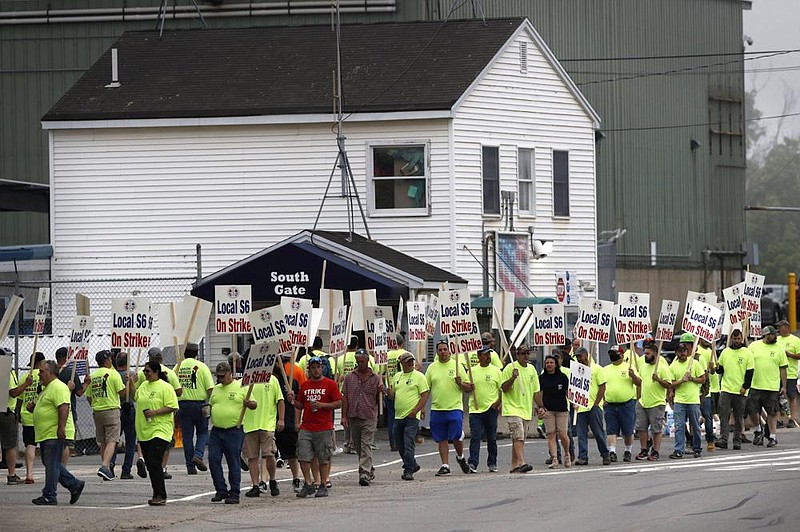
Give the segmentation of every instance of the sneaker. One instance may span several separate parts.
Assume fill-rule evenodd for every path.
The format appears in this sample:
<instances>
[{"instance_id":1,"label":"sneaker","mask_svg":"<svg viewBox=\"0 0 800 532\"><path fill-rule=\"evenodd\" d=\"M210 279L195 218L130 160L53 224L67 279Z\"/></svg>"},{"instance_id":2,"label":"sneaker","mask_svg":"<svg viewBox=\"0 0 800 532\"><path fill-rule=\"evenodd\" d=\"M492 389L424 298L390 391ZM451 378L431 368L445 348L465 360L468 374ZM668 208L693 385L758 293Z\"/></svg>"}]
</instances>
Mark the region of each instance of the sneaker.
<instances>
[{"instance_id":1,"label":"sneaker","mask_svg":"<svg viewBox=\"0 0 800 532\"><path fill-rule=\"evenodd\" d=\"M649 461L657 461L660 459L659 452L655 450L651 450L651 451L647 459Z\"/></svg>"},{"instance_id":2,"label":"sneaker","mask_svg":"<svg viewBox=\"0 0 800 532\"><path fill-rule=\"evenodd\" d=\"M764 437L763 435L760 431L756 431L755 433L754 431L754 436L752 442L754 446L764 445L763 444Z\"/></svg>"},{"instance_id":3,"label":"sneaker","mask_svg":"<svg viewBox=\"0 0 800 532\"><path fill-rule=\"evenodd\" d=\"M270 480L269 483L269 490L271 497L275 497L280 495L280 491L278 487L277 482L276 480Z\"/></svg>"},{"instance_id":4,"label":"sneaker","mask_svg":"<svg viewBox=\"0 0 800 532\"><path fill-rule=\"evenodd\" d=\"M683 454L682 452L675 451L669 455L669 458L672 459L682 459L684 455Z\"/></svg>"},{"instance_id":5,"label":"sneaker","mask_svg":"<svg viewBox=\"0 0 800 532\"><path fill-rule=\"evenodd\" d=\"M693 456L695 458L701 458L702 454L701 451L694 451Z\"/></svg>"},{"instance_id":6,"label":"sneaker","mask_svg":"<svg viewBox=\"0 0 800 532\"><path fill-rule=\"evenodd\" d=\"M636 460L646 460L648 456L648 452L647 449L641 449L640 451L635 457Z\"/></svg>"},{"instance_id":7,"label":"sneaker","mask_svg":"<svg viewBox=\"0 0 800 532\"><path fill-rule=\"evenodd\" d=\"M282 458L278 458L276 461L276 468L278 468L279 469L284 467L285 463L285 462Z\"/></svg>"},{"instance_id":8,"label":"sneaker","mask_svg":"<svg viewBox=\"0 0 800 532\"><path fill-rule=\"evenodd\" d=\"M168 472L166 468L163 471L163 479L165 480L169 480L173 478L171 474Z\"/></svg>"},{"instance_id":9,"label":"sneaker","mask_svg":"<svg viewBox=\"0 0 800 532\"><path fill-rule=\"evenodd\" d=\"M109 468L105 466L101 466L97 471L97 475L103 479L105 481L110 481L114 479L114 475Z\"/></svg>"},{"instance_id":10,"label":"sneaker","mask_svg":"<svg viewBox=\"0 0 800 532\"><path fill-rule=\"evenodd\" d=\"M414 470L413 468L413 473L415 474L420 471L421 467L418 463L415 463Z\"/></svg>"},{"instance_id":11,"label":"sneaker","mask_svg":"<svg viewBox=\"0 0 800 532\"><path fill-rule=\"evenodd\" d=\"M787 428L797 428L798 426L798 425L794 419L792 419L788 421Z\"/></svg>"},{"instance_id":12,"label":"sneaker","mask_svg":"<svg viewBox=\"0 0 800 532\"><path fill-rule=\"evenodd\" d=\"M617 462L617 456L616 452L612 451L611 451L609 455L610 462Z\"/></svg>"},{"instance_id":13,"label":"sneaker","mask_svg":"<svg viewBox=\"0 0 800 532\"><path fill-rule=\"evenodd\" d=\"M550 469L558 469L560 466L558 460L553 460L548 467Z\"/></svg>"},{"instance_id":14,"label":"sneaker","mask_svg":"<svg viewBox=\"0 0 800 532\"><path fill-rule=\"evenodd\" d=\"M240 502L240 498L238 496L234 497L230 496L224 500L224 504L237 504L237 506Z\"/></svg>"},{"instance_id":15,"label":"sneaker","mask_svg":"<svg viewBox=\"0 0 800 532\"><path fill-rule=\"evenodd\" d=\"M585 466L589 464L588 459L579 458L573 462L575 463L573 464L580 466Z\"/></svg>"},{"instance_id":16,"label":"sneaker","mask_svg":"<svg viewBox=\"0 0 800 532\"><path fill-rule=\"evenodd\" d=\"M553 459L552 455L545 460L545 465L550 465L552 464L554 459Z\"/></svg>"},{"instance_id":17,"label":"sneaker","mask_svg":"<svg viewBox=\"0 0 800 532\"><path fill-rule=\"evenodd\" d=\"M401 479L403 480L410 481L414 480L413 474L409 472L405 472L401 475Z\"/></svg>"},{"instance_id":18,"label":"sneaker","mask_svg":"<svg viewBox=\"0 0 800 532\"><path fill-rule=\"evenodd\" d=\"M312 485L308 484L304 484L302 488L296 493L296 496L300 498L305 498L315 493L315 491Z\"/></svg>"},{"instance_id":19,"label":"sneaker","mask_svg":"<svg viewBox=\"0 0 800 532\"><path fill-rule=\"evenodd\" d=\"M629 451L624 451L623 458L623 462L631 462L631 457L632 459L631 452Z\"/></svg>"},{"instance_id":20,"label":"sneaker","mask_svg":"<svg viewBox=\"0 0 800 532\"><path fill-rule=\"evenodd\" d=\"M344 453L344 449L341 447L336 447L338 448L334 449L333 454L336 455L342 454Z\"/></svg>"},{"instance_id":21,"label":"sneaker","mask_svg":"<svg viewBox=\"0 0 800 532\"><path fill-rule=\"evenodd\" d=\"M315 494L314 495L315 498L327 497L328 495L328 489L325 485L321 485L317 490Z\"/></svg>"},{"instance_id":22,"label":"sneaker","mask_svg":"<svg viewBox=\"0 0 800 532\"><path fill-rule=\"evenodd\" d=\"M191 466L187 466L187 475L197 475L197 468L193 465L189 465Z\"/></svg>"},{"instance_id":23,"label":"sneaker","mask_svg":"<svg viewBox=\"0 0 800 532\"><path fill-rule=\"evenodd\" d=\"M147 478L147 471L145 462L143 458L139 458L136 463L137 473L137 475L141 478Z\"/></svg>"},{"instance_id":24,"label":"sneaker","mask_svg":"<svg viewBox=\"0 0 800 532\"><path fill-rule=\"evenodd\" d=\"M716 440L714 443L714 447L718 449L728 449L728 445L727 440Z\"/></svg>"},{"instance_id":25,"label":"sneaker","mask_svg":"<svg viewBox=\"0 0 800 532\"><path fill-rule=\"evenodd\" d=\"M461 458L456 458L457 463L458 463L461 468L463 473L468 474L469 472L469 466L465 457L462 456Z\"/></svg>"},{"instance_id":26,"label":"sneaker","mask_svg":"<svg viewBox=\"0 0 800 532\"><path fill-rule=\"evenodd\" d=\"M49 499L43 496L37 498L32 500L33 505L46 506L56 506L58 502L54 499Z\"/></svg>"},{"instance_id":27,"label":"sneaker","mask_svg":"<svg viewBox=\"0 0 800 532\"><path fill-rule=\"evenodd\" d=\"M192 463L199 471L204 472L208 470L207 466L204 462L201 457L195 456L192 461Z\"/></svg>"},{"instance_id":28,"label":"sneaker","mask_svg":"<svg viewBox=\"0 0 800 532\"><path fill-rule=\"evenodd\" d=\"M707 451L712 452L716 450L716 447L715 442L708 442L707 445Z\"/></svg>"},{"instance_id":29,"label":"sneaker","mask_svg":"<svg viewBox=\"0 0 800 532\"><path fill-rule=\"evenodd\" d=\"M612 462L612 460L611 456L609 455L605 456L604 456L602 461L602 465L607 466L605 465L610 465ZM613 460L614 461L616 461L616 459Z\"/></svg>"},{"instance_id":30,"label":"sneaker","mask_svg":"<svg viewBox=\"0 0 800 532\"><path fill-rule=\"evenodd\" d=\"M261 486L253 486L245 493L245 497L251 498L260 497L261 492L260 487ZM217 501L213 500L212 498L212 502L217 502L223 499L217 499ZM215 494L215 498L217 497ZM227 497L222 497L225 498Z\"/></svg>"},{"instance_id":31,"label":"sneaker","mask_svg":"<svg viewBox=\"0 0 800 532\"><path fill-rule=\"evenodd\" d=\"M450 475L451 472L449 466L445 465L442 465L436 473L435 476L445 476Z\"/></svg>"},{"instance_id":32,"label":"sneaker","mask_svg":"<svg viewBox=\"0 0 800 532\"><path fill-rule=\"evenodd\" d=\"M250 468L249 467L248 462L245 458L241 457L240 458L240 466L242 471L245 472L249 472Z\"/></svg>"},{"instance_id":33,"label":"sneaker","mask_svg":"<svg viewBox=\"0 0 800 532\"><path fill-rule=\"evenodd\" d=\"M73 505L78 501L85 487L86 481L78 480L79 484L77 488L70 492L70 504Z\"/></svg>"},{"instance_id":34,"label":"sneaker","mask_svg":"<svg viewBox=\"0 0 800 532\"><path fill-rule=\"evenodd\" d=\"M227 492L216 492L214 496L211 498L211 502L220 502L224 501L227 497L228 496Z\"/></svg>"},{"instance_id":35,"label":"sneaker","mask_svg":"<svg viewBox=\"0 0 800 532\"><path fill-rule=\"evenodd\" d=\"M494 473L498 471L498 467L495 465L491 465L487 467L489 471L490 472Z\"/></svg>"},{"instance_id":36,"label":"sneaker","mask_svg":"<svg viewBox=\"0 0 800 532\"><path fill-rule=\"evenodd\" d=\"M733 444L733 450L741 450L741 444Z\"/></svg>"},{"instance_id":37,"label":"sneaker","mask_svg":"<svg viewBox=\"0 0 800 532\"><path fill-rule=\"evenodd\" d=\"M129 480L134 478L130 471L123 471L121 474L120 479L125 480Z\"/></svg>"},{"instance_id":38,"label":"sneaker","mask_svg":"<svg viewBox=\"0 0 800 532\"><path fill-rule=\"evenodd\" d=\"M511 474L520 473L520 470L522 466L518 466L513 468L508 472Z\"/></svg>"},{"instance_id":39,"label":"sneaker","mask_svg":"<svg viewBox=\"0 0 800 532\"><path fill-rule=\"evenodd\" d=\"M261 493L265 493L268 491L268 487L266 482L262 481L260 481L256 487L260 490Z\"/></svg>"},{"instance_id":40,"label":"sneaker","mask_svg":"<svg viewBox=\"0 0 800 532\"><path fill-rule=\"evenodd\" d=\"M771 437L770 437L766 446L769 448L775 447L778 443L776 439Z\"/></svg>"},{"instance_id":41,"label":"sneaker","mask_svg":"<svg viewBox=\"0 0 800 532\"><path fill-rule=\"evenodd\" d=\"M301 483L299 478L295 478L292 482L293 489L295 493L298 493L301 489Z\"/></svg>"},{"instance_id":42,"label":"sneaker","mask_svg":"<svg viewBox=\"0 0 800 532\"><path fill-rule=\"evenodd\" d=\"M19 477L19 476L15 474L16 475L7 476L7 484L10 485L15 485L24 484L24 480Z\"/></svg>"},{"instance_id":43,"label":"sneaker","mask_svg":"<svg viewBox=\"0 0 800 532\"><path fill-rule=\"evenodd\" d=\"M370 484L369 476L365 474L362 474L359 479L359 485L362 486L369 486Z\"/></svg>"},{"instance_id":44,"label":"sneaker","mask_svg":"<svg viewBox=\"0 0 800 532\"><path fill-rule=\"evenodd\" d=\"M148 505L153 506L165 506L166 504L166 499L164 498L159 497L155 497L149 500L148 501Z\"/></svg>"},{"instance_id":45,"label":"sneaker","mask_svg":"<svg viewBox=\"0 0 800 532\"><path fill-rule=\"evenodd\" d=\"M522 473L527 473L533 470L533 466L530 465L526 463L526 464L521 465L519 468L519 472Z\"/></svg>"}]
</instances>

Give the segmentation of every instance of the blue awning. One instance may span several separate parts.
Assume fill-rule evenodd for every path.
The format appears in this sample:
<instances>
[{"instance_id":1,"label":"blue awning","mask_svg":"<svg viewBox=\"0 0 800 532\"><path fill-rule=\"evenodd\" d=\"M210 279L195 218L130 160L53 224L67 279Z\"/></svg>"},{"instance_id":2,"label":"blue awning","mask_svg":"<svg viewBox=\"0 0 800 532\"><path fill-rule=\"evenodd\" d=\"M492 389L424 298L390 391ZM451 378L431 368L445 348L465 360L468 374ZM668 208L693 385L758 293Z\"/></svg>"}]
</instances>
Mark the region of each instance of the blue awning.
<instances>
[{"instance_id":1,"label":"blue awning","mask_svg":"<svg viewBox=\"0 0 800 532\"><path fill-rule=\"evenodd\" d=\"M20 261L46 259L52 258L53 254L53 247L50 245L31 245L27 246L4 246L0 247L0 262Z\"/></svg>"}]
</instances>

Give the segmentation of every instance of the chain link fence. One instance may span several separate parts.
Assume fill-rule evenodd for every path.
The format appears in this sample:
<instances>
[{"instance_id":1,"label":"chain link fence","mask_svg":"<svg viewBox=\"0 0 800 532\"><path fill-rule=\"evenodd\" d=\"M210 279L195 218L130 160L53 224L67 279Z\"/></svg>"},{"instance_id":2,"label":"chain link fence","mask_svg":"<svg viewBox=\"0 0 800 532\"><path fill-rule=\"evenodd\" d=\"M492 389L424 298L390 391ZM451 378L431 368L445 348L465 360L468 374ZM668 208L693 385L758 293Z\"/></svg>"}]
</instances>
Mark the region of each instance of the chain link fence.
<instances>
[{"instance_id":1,"label":"chain link fence","mask_svg":"<svg viewBox=\"0 0 800 532\"><path fill-rule=\"evenodd\" d=\"M134 296L150 298L152 306L177 301L190 292L195 277L175 277L171 278L79 280L50 280L0 281L0 317L10 297L15 294L23 296L24 300L18 319L12 326L8 336L0 347L13 356L12 366L20 377L28 372L33 352L42 352L46 359L55 360L56 349L69 346L72 321L77 314L76 300L79 294L89 298L91 315L95 318L94 331L89 340L88 372L97 369L93 354L105 349L111 349L111 299ZM73 397L76 431L76 452L83 454L97 453L94 424L90 405L84 397ZM41 287L50 288L50 306L43 334L36 336L32 335L38 292ZM130 352L130 363L132 367L146 362L146 350L142 349ZM174 350L165 350L165 365L172 366L175 362ZM78 363L76 373L82 380L87 373L86 364ZM160 345L157 327L152 334L152 345Z\"/></svg>"}]
</instances>

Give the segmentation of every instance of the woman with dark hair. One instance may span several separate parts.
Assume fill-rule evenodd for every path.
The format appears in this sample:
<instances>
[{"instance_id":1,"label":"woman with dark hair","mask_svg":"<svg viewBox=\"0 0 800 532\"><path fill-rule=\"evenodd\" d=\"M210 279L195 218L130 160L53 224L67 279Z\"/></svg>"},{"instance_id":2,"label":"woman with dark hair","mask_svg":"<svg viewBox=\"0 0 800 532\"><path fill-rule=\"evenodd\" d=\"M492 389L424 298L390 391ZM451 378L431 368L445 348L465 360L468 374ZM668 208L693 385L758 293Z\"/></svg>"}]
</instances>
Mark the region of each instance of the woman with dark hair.
<instances>
[{"instance_id":1,"label":"woman with dark hair","mask_svg":"<svg viewBox=\"0 0 800 532\"><path fill-rule=\"evenodd\" d=\"M548 445L551 461L550 468L559 468L559 461L557 454L556 438L560 439L563 449L569 449L569 439L567 434L568 410L567 394L569 383L568 377L560 370L557 356L549 353L545 358L543 371L539 378L541 387L545 426L547 434ZM565 467L570 467L571 463L569 453L564 453L563 462Z\"/></svg>"},{"instance_id":2,"label":"woman with dark hair","mask_svg":"<svg viewBox=\"0 0 800 532\"><path fill-rule=\"evenodd\" d=\"M146 467L148 471L153 491L153 498L147 501L150 506L162 506L166 504L167 497L162 466L162 459L169 446L174 430L174 413L178 408L177 396L173 388L167 381L167 376L161 369L161 365L155 361L150 361L143 367L145 381L141 383L135 394L136 412L135 425L137 438L140 444Z\"/></svg>"}]
</instances>

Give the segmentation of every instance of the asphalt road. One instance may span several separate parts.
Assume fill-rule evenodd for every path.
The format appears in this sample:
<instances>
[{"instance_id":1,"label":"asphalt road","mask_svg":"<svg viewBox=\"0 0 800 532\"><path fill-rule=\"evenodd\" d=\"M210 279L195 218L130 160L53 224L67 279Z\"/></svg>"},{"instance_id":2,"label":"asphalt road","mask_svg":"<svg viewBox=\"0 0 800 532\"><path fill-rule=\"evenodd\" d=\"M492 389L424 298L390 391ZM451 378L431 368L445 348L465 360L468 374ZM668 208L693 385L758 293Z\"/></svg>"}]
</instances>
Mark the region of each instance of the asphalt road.
<instances>
[{"instance_id":1,"label":"asphalt road","mask_svg":"<svg viewBox=\"0 0 800 532\"><path fill-rule=\"evenodd\" d=\"M551 471L543 463L547 456L545 440L531 440L526 446L526 458L536 469L527 475L509 475L510 440L500 440L499 473L489 473L483 464L477 475L463 475L451 458L454 471L450 477L434 477L440 460L430 439L417 449L422 469L413 482L401 481L398 456L389 451L386 440L377 442L381 448L375 452L376 478L371 487L358 487L356 456L340 454L334 458L333 486L327 499L297 499L291 491L289 469L279 471L281 496L242 500L240 506L212 504L209 500L214 491L208 473L186 476L179 450L173 452L170 469L175 479L166 482L170 501L164 509L145 506L151 492L148 479L103 481L96 475L97 457L72 458L69 469L88 483L80 502L74 506L68 505L68 494L59 487L60 507L34 507L29 501L38 495L44 478L40 463L36 465L37 485L0 486L0 508L4 530L183 530L192 532L265 528L290 531L339 529L426 530L448 531L541 529L546 530L677 530L730 531L747 530L796 531L800 522L800 429L779 431L780 446L770 449L745 444L742 451L704 452L702 458L667 459L673 439L665 439L660 462L620 463L603 467L590 440L590 466Z\"/></svg>"}]
</instances>

